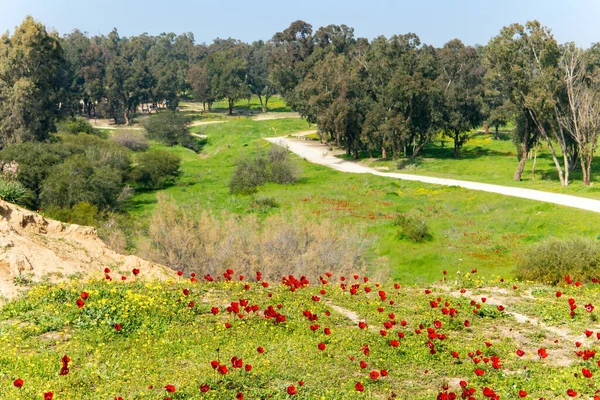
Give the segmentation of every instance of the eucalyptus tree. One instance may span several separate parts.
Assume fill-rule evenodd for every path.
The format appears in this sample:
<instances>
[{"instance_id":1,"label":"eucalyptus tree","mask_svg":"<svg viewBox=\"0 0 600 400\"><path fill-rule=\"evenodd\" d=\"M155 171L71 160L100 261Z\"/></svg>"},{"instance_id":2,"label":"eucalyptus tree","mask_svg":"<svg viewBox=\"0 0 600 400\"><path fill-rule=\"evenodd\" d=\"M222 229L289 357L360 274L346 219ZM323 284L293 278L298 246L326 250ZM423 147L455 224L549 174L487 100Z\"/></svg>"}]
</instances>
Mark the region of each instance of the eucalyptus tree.
<instances>
[{"instance_id":1,"label":"eucalyptus tree","mask_svg":"<svg viewBox=\"0 0 600 400\"><path fill-rule=\"evenodd\" d=\"M312 25L300 20L291 23L288 28L275 34L272 39L274 47L272 55L273 64L270 74L270 79L275 82L279 91L290 105L294 106L295 89L303 79L308 71L305 61L307 60L314 50L314 42L312 34Z\"/></svg>"},{"instance_id":2,"label":"eucalyptus tree","mask_svg":"<svg viewBox=\"0 0 600 400\"><path fill-rule=\"evenodd\" d=\"M439 93L439 97L434 109L436 119L444 134L452 138L454 143L454 155L456 159L460 158L460 151L462 146L468 139L468 132L480 125L483 121L482 107L483 103L483 78L485 71L475 48L464 45L459 39L454 39L444 45L438 52L439 56L440 73L437 79Z\"/></svg>"},{"instance_id":3,"label":"eucalyptus tree","mask_svg":"<svg viewBox=\"0 0 600 400\"><path fill-rule=\"evenodd\" d=\"M277 91L276 85L269 73L272 66L273 58L273 44L268 42L256 41L250 47L248 53L248 84L251 92L258 97L261 105L262 112L265 113L268 111L268 101Z\"/></svg>"},{"instance_id":4,"label":"eucalyptus tree","mask_svg":"<svg viewBox=\"0 0 600 400\"><path fill-rule=\"evenodd\" d=\"M509 100L516 106L518 114L527 114L527 117L521 116L521 120L533 124L522 131L522 135L519 145L520 160L514 176L514 180L520 180L531 144L536 141L532 135L539 134L548 145L562 187L569 184L569 158L571 151L568 135L558 121L560 109L559 102L564 101L564 95L560 98L563 91L558 69L560 55L559 46L549 30L537 21L530 21L524 26L520 24L513 24L502 29L499 35L491 39L485 51L486 66L495 79L498 79ZM562 165L559 160L555 147L556 142L562 151Z\"/></svg>"},{"instance_id":5,"label":"eucalyptus tree","mask_svg":"<svg viewBox=\"0 0 600 400\"><path fill-rule=\"evenodd\" d=\"M31 140L45 140L50 132L55 130L55 121L60 116L61 88L64 83L61 79L65 64L64 54L58 38L55 34L49 34L41 23L36 22L32 17L27 17L15 30L12 35L6 34L0 36L0 146Z\"/></svg>"},{"instance_id":6,"label":"eucalyptus tree","mask_svg":"<svg viewBox=\"0 0 600 400\"><path fill-rule=\"evenodd\" d=\"M559 122L564 129L571 137L577 147L584 185L591 185L591 166L596 148L600 129L600 88L599 51L598 44L594 45L587 53L570 42L563 47L561 58L559 64L560 73L565 85L565 91L567 98L566 104L558 104L559 110Z\"/></svg>"},{"instance_id":7,"label":"eucalyptus tree","mask_svg":"<svg viewBox=\"0 0 600 400\"><path fill-rule=\"evenodd\" d=\"M371 44L365 58L365 68L368 84L368 92L371 98L371 107L366 117L363 134L363 140L370 144L371 148L381 148L383 158L387 158L390 149L394 159L399 157L401 152L404 156L417 156L425 144L429 142L433 132L432 105L435 92L434 81L437 75L437 60L435 52L431 47L421 45L419 38L414 34L394 35L389 40L384 37L378 37Z\"/></svg>"},{"instance_id":8,"label":"eucalyptus tree","mask_svg":"<svg viewBox=\"0 0 600 400\"><path fill-rule=\"evenodd\" d=\"M211 54L207 57L206 62L212 72L211 87L215 98L225 98L228 102L228 110L230 115L233 114L233 108L234 104L237 100L251 97L251 92L248 83L248 45L238 41L229 44L224 48Z\"/></svg>"}]
</instances>

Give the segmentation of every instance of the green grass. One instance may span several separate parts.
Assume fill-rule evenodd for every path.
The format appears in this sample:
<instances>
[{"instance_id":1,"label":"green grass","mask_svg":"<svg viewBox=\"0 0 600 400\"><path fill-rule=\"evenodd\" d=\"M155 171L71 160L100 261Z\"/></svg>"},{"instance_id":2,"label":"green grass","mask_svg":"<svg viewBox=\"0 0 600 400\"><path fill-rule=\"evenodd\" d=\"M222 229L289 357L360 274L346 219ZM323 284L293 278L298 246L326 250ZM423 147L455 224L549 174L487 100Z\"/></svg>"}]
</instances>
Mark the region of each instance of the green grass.
<instances>
[{"instance_id":1,"label":"green grass","mask_svg":"<svg viewBox=\"0 0 600 400\"><path fill-rule=\"evenodd\" d=\"M600 155L595 157L592 173L593 186L586 186L582 183L579 163L575 170L570 172L570 182L568 187L561 187L556 170L547 146L541 146L538 155L534 180L531 171L534 159L528 160L520 182L514 181L513 177L518 163L516 148L512 141L508 137L508 131L502 130L502 140L495 140L493 134L473 133L470 139L463 147L461 153L461 159L457 160L453 158L453 144L448 138L439 139L425 147L423 151L423 157L414 165L409 165L399 171L405 173L488 183L517 187L527 188L600 199ZM397 171L398 161L375 159L365 159L361 162L374 167L387 167L391 171Z\"/></svg>"},{"instance_id":2,"label":"green grass","mask_svg":"<svg viewBox=\"0 0 600 400\"><path fill-rule=\"evenodd\" d=\"M120 395L125 399L233 399L240 391L248 399L290 399L285 390L294 384L300 399L351 399L388 398L433 400L445 384L460 397L459 381L464 380L481 397L483 387L491 388L504 399L518 399L518 390L526 390L532 398L565 398L566 390L573 389L585 396L595 390L584 377L573 378L585 367L597 374L596 359L585 361L575 355L573 342L585 329L594 327L598 310L591 313L578 309L575 318L568 317L568 298L572 296L581 305L600 296L599 286L565 287L562 299L554 297L554 288L522 283L515 289L512 282L483 282L477 275L461 277L455 284L452 276L444 286L433 286L430 295L416 287L394 288L391 284L375 286L376 282L333 275L327 285L315 284L292 291L286 286L271 282L267 289L250 278L232 282L194 283L182 277L173 282L144 282L130 276L126 282L118 280L119 273L131 274L113 267L114 280L69 281L50 286L36 286L19 299L4 305L0 311L0 398L17 400L41 399L45 392L54 392L54 400L111 399ZM531 319L542 320L552 326L562 320L559 334L531 323L519 323L508 314L516 310ZM239 316L225 308L242 299L259 308L257 313L240 308ZM271 306L287 318L283 323L264 318L264 310ZM250 371L232 368L231 359L234 355L253 367ZM228 367L229 373L220 376L210 365L212 359ZM427 328L446 336L431 338L435 354L428 348ZM70 357L68 375L59 376L62 357ZM502 366L496 369L481 359L498 357ZM89 294L82 309L75 304L83 290ZM372 380L369 372L385 370L389 375ZM581 348L598 348L594 335ZM348 311L367 324L367 329L361 329ZM547 348L548 358L538 359L537 350ZM319 318L310 322L303 313L308 310ZM24 387L17 389L12 382L22 378ZM163 387L173 385L177 390L169 395ZM202 384L210 385L207 394L198 390ZM357 381L364 385L363 393L355 391ZM443 312L452 308L458 312L454 317ZM350 285L356 285L356 295L349 294ZM475 367L484 371L483 377L474 374ZM518 348L526 353L521 359L515 353ZM463 286L470 290L462 296L459 291ZM506 306L504 313L497 309L498 303ZM213 306L220 310L215 316L210 312ZM326 345L325 350L318 350L319 342ZM390 340L398 340L399 346L393 347ZM468 352L482 352L469 358ZM396 323L384 328L385 321ZM367 344L368 354L362 351Z\"/></svg>"},{"instance_id":3,"label":"green grass","mask_svg":"<svg viewBox=\"0 0 600 400\"><path fill-rule=\"evenodd\" d=\"M263 112L258 97L254 95L249 99L240 99L234 103L234 116L232 117L227 115L229 111L228 106L228 102L224 99L213 103L211 112L204 112L202 103L196 102L180 102L179 109L189 115L196 121L229 119L241 116L239 115L248 116L257 115ZM267 112L289 112L292 110L278 94L269 99Z\"/></svg>"},{"instance_id":4,"label":"green grass","mask_svg":"<svg viewBox=\"0 0 600 400\"><path fill-rule=\"evenodd\" d=\"M257 196L269 196L279 203L280 207L268 212L294 216L304 215L314 219L329 218L376 239L367 256L371 271L382 271L398 281L409 283L433 282L442 270L465 272L475 268L485 275L511 276L517 256L526 245L550 236L583 235L596 238L600 219L598 214L554 205L451 187L445 187L409 182L369 175L341 173L325 167L311 164L294 156L302 171L300 179L293 185L269 184L260 188ZM200 155L179 147L170 148L182 157L183 175L178 184L163 191L179 205L192 209L209 210L217 214L224 211L240 214L253 213L253 196L230 196L227 186L234 169L235 160L269 148L270 144L261 139L267 136L282 136L294 132L308 129L306 122L296 119L266 121L237 120L224 124L209 125L192 128L195 132L206 134L208 138ZM432 239L422 244L399 238L399 229L392 223L397 214L406 212L421 214L428 220ZM144 192L134 196L130 212L140 221L146 222L156 203L156 192Z\"/></svg>"}]
</instances>

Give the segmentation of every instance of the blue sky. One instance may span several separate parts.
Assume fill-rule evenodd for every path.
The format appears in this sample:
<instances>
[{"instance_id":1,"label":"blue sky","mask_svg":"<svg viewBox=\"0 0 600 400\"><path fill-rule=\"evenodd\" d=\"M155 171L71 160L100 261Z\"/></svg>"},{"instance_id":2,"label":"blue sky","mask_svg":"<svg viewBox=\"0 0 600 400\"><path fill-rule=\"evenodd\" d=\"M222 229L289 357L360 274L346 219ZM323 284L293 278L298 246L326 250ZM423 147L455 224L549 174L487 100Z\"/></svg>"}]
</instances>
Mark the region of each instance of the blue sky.
<instances>
[{"instance_id":1,"label":"blue sky","mask_svg":"<svg viewBox=\"0 0 600 400\"><path fill-rule=\"evenodd\" d=\"M596 0L347 0L246 1L236 0L134 0L0 0L0 31L12 30L29 14L62 34L78 28L91 34L106 34L115 26L122 35L135 35L145 32L156 34L163 32L193 32L197 42L210 42L217 37L234 37L248 42L260 39L269 39L275 32L285 29L293 20L302 19L316 27L331 24L345 24L355 28L355 35L371 39L382 34L388 36L410 32L416 32L423 42L438 46L453 38L459 38L468 44L484 44L504 26L514 22L524 22L529 19L537 19L550 28L559 42L574 41L583 48L600 40L600 1Z\"/></svg>"}]
</instances>

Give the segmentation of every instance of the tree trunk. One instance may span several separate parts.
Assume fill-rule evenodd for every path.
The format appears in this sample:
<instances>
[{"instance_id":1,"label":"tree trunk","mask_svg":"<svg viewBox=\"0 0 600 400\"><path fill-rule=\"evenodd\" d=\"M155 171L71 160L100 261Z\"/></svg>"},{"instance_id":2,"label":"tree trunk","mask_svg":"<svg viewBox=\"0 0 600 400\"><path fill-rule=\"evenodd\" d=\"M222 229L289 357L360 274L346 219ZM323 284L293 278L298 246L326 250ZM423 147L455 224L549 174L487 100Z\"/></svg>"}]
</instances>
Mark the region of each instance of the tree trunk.
<instances>
[{"instance_id":1,"label":"tree trunk","mask_svg":"<svg viewBox=\"0 0 600 400\"><path fill-rule=\"evenodd\" d=\"M263 110L263 113L267 113L268 111L268 103L270 96L266 95L265 98Z\"/></svg>"},{"instance_id":2,"label":"tree trunk","mask_svg":"<svg viewBox=\"0 0 600 400\"><path fill-rule=\"evenodd\" d=\"M538 146L536 144L534 147L534 155L532 169L531 174L532 172L532 180L535 180L535 171L536 167L537 159Z\"/></svg>"},{"instance_id":3,"label":"tree trunk","mask_svg":"<svg viewBox=\"0 0 600 400\"><path fill-rule=\"evenodd\" d=\"M229 115L233 115L233 106L234 104L233 99L229 98L228 99L228 105L229 111Z\"/></svg>"},{"instance_id":4,"label":"tree trunk","mask_svg":"<svg viewBox=\"0 0 600 400\"><path fill-rule=\"evenodd\" d=\"M499 134L499 125L495 125L495 139L498 140L500 139Z\"/></svg>"},{"instance_id":5,"label":"tree trunk","mask_svg":"<svg viewBox=\"0 0 600 400\"><path fill-rule=\"evenodd\" d=\"M486 135L490 134L489 133L489 125L487 121L485 121L484 124L484 130Z\"/></svg>"},{"instance_id":6,"label":"tree trunk","mask_svg":"<svg viewBox=\"0 0 600 400\"><path fill-rule=\"evenodd\" d=\"M126 125L130 125L129 112L128 108L125 108L124 113L123 113Z\"/></svg>"},{"instance_id":7,"label":"tree trunk","mask_svg":"<svg viewBox=\"0 0 600 400\"><path fill-rule=\"evenodd\" d=\"M583 183L588 186L590 185L591 181L590 177L591 171L591 162L588 162L587 158L587 154L584 154L583 151L580 155L580 162L581 166Z\"/></svg>"},{"instance_id":8,"label":"tree trunk","mask_svg":"<svg viewBox=\"0 0 600 400\"><path fill-rule=\"evenodd\" d=\"M454 158L456 159L460 159L460 149L459 136L460 135L456 134L454 136L453 134L454 142Z\"/></svg>"},{"instance_id":9,"label":"tree trunk","mask_svg":"<svg viewBox=\"0 0 600 400\"><path fill-rule=\"evenodd\" d=\"M257 95L258 99L259 97L260 106L261 104L261 109L263 113L266 113L265 109L266 109L264 105L262 96L261 95Z\"/></svg>"},{"instance_id":10,"label":"tree trunk","mask_svg":"<svg viewBox=\"0 0 600 400\"><path fill-rule=\"evenodd\" d=\"M549 137L543 132L542 136L544 136L551 151L552 158L558 173L560 184L562 186L566 186L563 174L562 168L559 162L555 151L551 141Z\"/></svg>"},{"instance_id":11,"label":"tree trunk","mask_svg":"<svg viewBox=\"0 0 600 400\"><path fill-rule=\"evenodd\" d=\"M206 112L207 110L206 106L206 102L201 103L203 104L203 112Z\"/></svg>"},{"instance_id":12,"label":"tree trunk","mask_svg":"<svg viewBox=\"0 0 600 400\"><path fill-rule=\"evenodd\" d=\"M383 159L387 159L387 151L385 147L383 147L382 150L382 157Z\"/></svg>"}]
</instances>

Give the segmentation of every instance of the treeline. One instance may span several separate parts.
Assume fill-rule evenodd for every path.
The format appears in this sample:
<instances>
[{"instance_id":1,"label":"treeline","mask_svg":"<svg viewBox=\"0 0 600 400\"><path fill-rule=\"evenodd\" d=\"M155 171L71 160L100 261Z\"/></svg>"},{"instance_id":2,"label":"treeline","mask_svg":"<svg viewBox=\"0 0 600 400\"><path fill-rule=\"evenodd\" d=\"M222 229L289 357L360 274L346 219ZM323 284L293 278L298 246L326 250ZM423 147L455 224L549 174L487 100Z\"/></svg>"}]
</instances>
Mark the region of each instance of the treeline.
<instances>
[{"instance_id":1,"label":"treeline","mask_svg":"<svg viewBox=\"0 0 600 400\"><path fill-rule=\"evenodd\" d=\"M485 46L470 47L455 38L439 48L423 44L414 33L370 40L355 37L353 29L344 25L331 25L314 30L310 24L298 20L271 39L248 44L232 39L217 39L210 45L195 43L192 34L168 34L121 37L115 29L106 36L89 36L77 30L63 36L46 32L44 27L29 17L11 35L5 34L0 41L0 146L27 140L46 140L58 118L80 114L105 116L128 123L139 107L160 106L175 110L183 97L204 103L208 110L216 100L227 99L231 114L236 100L257 95L266 113L270 96L278 93L307 120L318 125L322 140L334 142L356 158L361 152L395 158L420 156L424 146L442 134L452 139L454 156L458 158L471 130L482 125L498 128L510 121L516 124L513 137L519 151L519 161L514 178L520 180L529 153L541 142L548 146L562 186L569 184L569 172L579 164L585 184L590 184L591 166L600 127L600 97L598 93L600 52L598 44L584 51L571 43L559 45L548 29L537 22L507 26Z\"/></svg>"}]
</instances>

